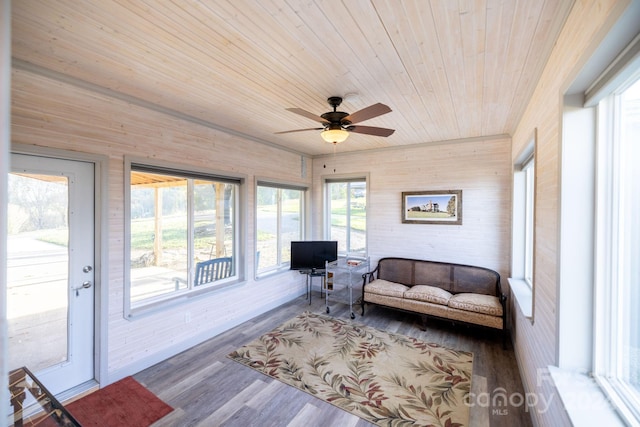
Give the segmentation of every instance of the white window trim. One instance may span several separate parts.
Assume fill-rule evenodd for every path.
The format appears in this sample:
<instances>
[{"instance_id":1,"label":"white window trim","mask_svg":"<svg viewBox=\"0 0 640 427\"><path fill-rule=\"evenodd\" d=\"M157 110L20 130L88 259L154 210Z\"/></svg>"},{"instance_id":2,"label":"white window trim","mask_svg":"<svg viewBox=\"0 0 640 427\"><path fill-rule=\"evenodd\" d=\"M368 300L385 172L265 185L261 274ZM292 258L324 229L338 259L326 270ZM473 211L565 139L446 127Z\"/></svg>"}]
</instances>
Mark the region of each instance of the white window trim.
<instances>
[{"instance_id":1,"label":"white window trim","mask_svg":"<svg viewBox=\"0 0 640 427\"><path fill-rule=\"evenodd\" d=\"M257 198L258 187L262 186L267 187L275 188L279 190L294 190L301 191L300 224L300 238L296 240L304 240L306 227L306 209L308 194L308 188L307 186L274 180L266 179L257 179L256 182L254 195L256 212L254 216L255 220L256 244L257 245L257 232L258 228L257 221L258 217L257 212L258 205ZM255 256L254 263L255 278L259 279L289 270L290 263L284 263L259 271ZM279 200L278 213L278 235L280 234L281 216L281 205ZM280 247L278 247L278 259L280 259ZM257 254L257 246L252 253Z\"/></svg>"},{"instance_id":2,"label":"white window trim","mask_svg":"<svg viewBox=\"0 0 640 427\"><path fill-rule=\"evenodd\" d=\"M562 248L559 263L560 280L558 286L558 344L557 366L548 366L553 382L573 425L578 426L604 425L611 426L625 425L618 411L611 405L612 401L590 373L594 367L593 357L599 345L593 338L599 327L593 323L596 317L603 315L596 310L594 301L601 297L595 289L596 274L602 273L602 268L597 272L598 260L596 256L595 215L576 224L575 216L569 215L560 222L561 244ZM607 76L619 79L625 71L624 63L614 64L622 58L614 52L631 52L624 46L637 37L637 23L640 16L640 2L634 0L625 10L595 51L591 52L586 64L567 88L565 95L565 109L563 113L562 138L561 206L567 206L567 212L578 210L593 212L601 201L595 201L596 193L608 194L596 188L595 147L596 122L594 108L601 99L612 92L604 87L614 87L618 85L609 85ZM582 163L566 162L565 158L574 159L585 154L585 150L590 158L582 159ZM565 194L572 194L569 200L565 200ZM587 82L595 82L588 89ZM574 193L580 193L577 201Z\"/></svg>"},{"instance_id":3,"label":"white window trim","mask_svg":"<svg viewBox=\"0 0 640 427\"><path fill-rule=\"evenodd\" d=\"M327 190L328 184L333 183L360 182L365 182L366 188L366 192L367 208L369 204L370 182L369 173L364 174L358 174L336 175L322 177L324 197L323 221L324 227L323 234L323 238L330 239L331 225L331 217L330 212L331 202L330 198L331 196ZM348 256L349 254L365 256L368 252L369 239L368 226L365 232L366 245L363 253L355 252L339 253L339 256ZM369 209L367 209L366 216L367 225L369 218Z\"/></svg>"},{"instance_id":4,"label":"white window trim","mask_svg":"<svg viewBox=\"0 0 640 427\"><path fill-rule=\"evenodd\" d=\"M563 117L563 135L562 140L560 184L561 201L559 282L558 287L557 366L548 366L549 375L573 425L578 426L603 425L615 427L624 425L605 393L590 373L593 363L592 354L594 350L593 330L594 306L594 270L587 267L594 266L595 234L596 179L595 165L596 157L595 129L596 121L594 108L583 108L583 96L566 96ZM578 218L574 215L576 210L586 213Z\"/></svg>"},{"instance_id":5,"label":"white window trim","mask_svg":"<svg viewBox=\"0 0 640 427\"><path fill-rule=\"evenodd\" d=\"M602 389L592 377L586 374L563 369L553 366L548 367L550 376L562 401L564 407L573 425L577 427L595 426L624 427L625 423L621 420Z\"/></svg>"},{"instance_id":6,"label":"white window trim","mask_svg":"<svg viewBox=\"0 0 640 427\"><path fill-rule=\"evenodd\" d=\"M531 157L526 160L522 165L520 170L524 176L524 187L525 199L524 214L525 218L524 235L524 266L523 277L526 284L533 290L533 272L534 268L535 238L535 206L536 194L535 157L532 152Z\"/></svg>"},{"instance_id":7,"label":"white window trim","mask_svg":"<svg viewBox=\"0 0 640 427\"><path fill-rule=\"evenodd\" d=\"M206 295L214 291L234 285L243 283L245 279L245 259L241 254L245 253L246 243L244 237L245 233L247 197L246 192L246 175L228 173L145 158L139 158L131 156L125 156L124 163L124 290L124 317L129 320L163 311L176 305L185 303L196 297ZM235 201L236 223L234 239L235 274L233 278L213 285L207 285L192 289L187 292L175 293L149 301L142 305L132 307L130 289L130 247L131 193L130 195L132 165L144 166L164 172L204 177L208 179L231 182L238 184L238 190Z\"/></svg>"},{"instance_id":8,"label":"white window trim","mask_svg":"<svg viewBox=\"0 0 640 427\"><path fill-rule=\"evenodd\" d=\"M535 248L535 190L536 170L535 163L537 140L537 129L535 129L525 148L516 158L513 168L512 213L512 232L511 275L508 279L513 296L522 314L533 323L534 319L534 298L535 288L534 284ZM533 206L529 209L530 200L527 196L531 193ZM527 173L533 168L533 176L527 177Z\"/></svg>"},{"instance_id":9,"label":"white window trim","mask_svg":"<svg viewBox=\"0 0 640 427\"><path fill-rule=\"evenodd\" d=\"M619 120L620 100L615 95L628 87L630 82L640 80L640 64L638 64L638 71L627 78L627 83L621 86L614 94L601 100L598 109L599 118L598 141L598 175L596 235L595 273L594 360L593 368L595 380L629 425L640 425L640 400L638 390L631 390L628 385L618 379L620 372L620 362L616 356L623 353L622 344L611 331L616 331L619 318L623 311L619 307L623 296L619 289L621 279L618 263L622 254L619 229L622 211L620 195L625 184L624 177L619 168L623 154L620 150Z\"/></svg>"}]
</instances>

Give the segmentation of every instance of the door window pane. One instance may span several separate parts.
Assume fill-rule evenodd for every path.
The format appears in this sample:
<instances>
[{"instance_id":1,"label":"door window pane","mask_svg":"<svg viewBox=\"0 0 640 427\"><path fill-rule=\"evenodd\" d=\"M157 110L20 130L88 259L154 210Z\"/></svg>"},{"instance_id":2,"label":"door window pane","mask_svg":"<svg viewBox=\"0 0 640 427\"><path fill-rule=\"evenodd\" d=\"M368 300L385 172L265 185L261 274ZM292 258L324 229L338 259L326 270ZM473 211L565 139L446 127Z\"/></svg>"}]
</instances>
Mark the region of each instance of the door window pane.
<instances>
[{"instance_id":1,"label":"door window pane","mask_svg":"<svg viewBox=\"0 0 640 427\"><path fill-rule=\"evenodd\" d=\"M8 179L9 201L8 210L7 279L8 361L9 370L25 366L35 372L66 361L68 345L67 327L68 319L68 264L69 260L68 247L69 234L68 217L68 178L63 176L10 173Z\"/></svg>"}]
</instances>

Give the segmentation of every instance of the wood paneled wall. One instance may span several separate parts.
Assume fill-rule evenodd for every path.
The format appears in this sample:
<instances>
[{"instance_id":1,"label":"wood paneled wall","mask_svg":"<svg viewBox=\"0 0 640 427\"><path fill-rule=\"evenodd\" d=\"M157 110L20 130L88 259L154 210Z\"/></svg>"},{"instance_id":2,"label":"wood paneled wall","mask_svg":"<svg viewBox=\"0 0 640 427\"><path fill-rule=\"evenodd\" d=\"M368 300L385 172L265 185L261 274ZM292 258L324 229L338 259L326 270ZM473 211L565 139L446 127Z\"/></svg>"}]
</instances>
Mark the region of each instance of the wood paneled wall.
<instances>
[{"instance_id":1,"label":"wood paneled wall","mask_svg":"<svg viewBox=\"0 0 640 427\"><path fill-rule=\"evenodd\" d=\"M100 378L104 384L134 373L299 295L305 290L302 276L293 271L254 281L253 256L247 256L255 252L255 184L257 177L311 186L311 174L301 177L301 155L235 137L186 121L52 79L46 76L14 68L12 90L12 143L17 143L108 156L108 201L106 246L108 253L107 282L101 285L107 287L107 321L106 378ZM223 173L246 175L247 203L242 223L246 228L245 238L247 267L245 283L217 291L156 313L131 320L124 319L124 268L123 249L127 238L124 234L124 155L171 162L179 167L196 167ZM191 320L186 324L187 311Z\"/></svg>"},{"instance_id":2,"label":"wood paneled wall","mask_svg":"<svg viewBox=\"0 0 640 427\"><path fill-rule=\"evenodd\" d=\"M556 313L558 242L559 158L562 91L595 44L627 2L605 1L576 1L531 100L511 140L507 136L314 158L311 172L303 179L300 173L301 156L239 138L23 70L14 69L12 88L12 142L108 156L108 284L108 314L107 378L101 379L106 383L135 372L190 345L209 337L304 291L300 275L286 273L259 281L253 280L253 261L248 256L247 283L194 300L157 314L130 321L123 317L123 294L124 196L123 157L132 155L247 176L246 250L254 252L254 186L256 177L313 185L311 214L313 237L322 238L322 178L356 174L368 175L368 248L373 261L391 255L466 263L495 269L506 279L509 272L511 177L512 158L520 152L534 129L538 129L535 277L535 324L514 311L516 352L526 391L546 396L547 402L555 392L552 383L540 380L540 372L556 362ZM401 191L406 191L463 189L463 222L462 226L401 224ZM565 425L569 422L556 395L548 412L531 411L537 426ZM191 322L185 326L185 311L190 312Z\"/></svg>"},{"instance_id":3,"label":"wood paneled wall","mask_svg":"<svg viewBox=\"0 0 640 427\"><path fill-rule=\"evenodd\" d=\"M313 165L313 188L314 206L323 206L323 183L325 179L349 175L368 174L367 226L368 250L373 266L380 257L394 256L452 262L482 266L498 271L506 281L509 265L509 252L511 183L510 140L507 136L432 144L400 149L392 149L314 158ZM463 216L462 225L418 224L402 223L402 192L423 190L462 190ZM316 239L323 237L321 209L314 209L313 225Z\"/></svg>"},{"instance_id":4,"label":"wood paneled wall","mask_svg":"<svg viewBox=\"0 0 640 427\"><path fill-rule=\"evenodd\" d=\"M606 0L602 1L576 1L535 90L531 100L513 136L512 157L516 157L527 143L534 129L538 131L538 145L536 163L535 258L534 276L535 296L534 322L524 318L519 310L515 308L515 348L526 392L536 394L552 404L548 411L532 410L532 416L536 426L549 426L570 425L558 396L547 372L547 366L557 364L557 312L559 245L559 201L560 197L559 162L563 93L586 61L604 35L626 7L627 1Z\"/></svg>"},{"instance_id":5,"label":"wood paneled wall","mask_svg":"<svg viewBox=\"0 0 640 427\"><path fill-rule=\"evenodd\" d=\"M391 255L459 262L490 267L507 277L509 261L510 138L500 137L324 157L314 159L306 178L301 177L301 160L299 155L248 141L58 81L26 70L13 69L12 142L108 156L108 275L107 352L107 383L135 372L184 348L217 333L286 299L292 298L303 290L302 278L294 273L254 281L252 260L248 262L247 282L240 286L219 291L154 315L126 321L123 314L124 262L124 155L148 158L247 176L248 195L246 240L248 254L254 251L254 184L257 177L313 185L311 215L313 235L318 238L322 235L322 177L356 173L369 174L369 248L372 259ZM463 226L401 224L401 192L405 191L463 189ZM185 324L185 314L188 310L192 322Z\"/></svg>"}]
</instances>

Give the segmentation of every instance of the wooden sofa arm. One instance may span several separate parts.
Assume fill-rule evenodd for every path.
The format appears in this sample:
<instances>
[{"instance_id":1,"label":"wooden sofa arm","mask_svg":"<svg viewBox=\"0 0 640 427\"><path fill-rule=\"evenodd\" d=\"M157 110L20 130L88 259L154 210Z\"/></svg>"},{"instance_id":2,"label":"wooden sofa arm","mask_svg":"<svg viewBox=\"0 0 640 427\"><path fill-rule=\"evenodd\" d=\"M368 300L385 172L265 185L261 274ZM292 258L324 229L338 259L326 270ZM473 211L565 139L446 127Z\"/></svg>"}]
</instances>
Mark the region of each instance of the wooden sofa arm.
<instances>
[{"instance_id":1,"label":"wooden sofa arm","mask_svg":"<svg viewBox=\"0 0 640 427\"><path fill-rule=\"evenodd\" d=\"M503 306L505 305L507 299L507 295L502 291L500 279L498 282L496 284L496 295L499 299Z\"/></svg>"},{"instance_id":2,"label":"wooden sofa arm","mask_svg":"<svg viewBox=\"0 0 640 427\"><path fill-rule=\"evenodd\" d=\"M369 276L369 280L371 281L374 277L374 272L375 274L378 270L378 268L377 266L374 270L367 272L363 274L363 278L367 276Z\"/></svg>"},{"instance_id":3,"label":"wooden sofa arm","mask_svg":"<svg viewBox=\"0 0 640 427\"><path fill-rule=\"evenodd\" d=\"M364 301L365 287L367 283L367 281L370 282L374 279L374 273L378 270L378 266L375 266L377 267L373 270L362 274L362 279L363 279L361 300L362 302L362 315L364 315Z\"/></svg>"},{"instance_id":4,"label":"wooden sofa arm","mask_svg":"<svg viewBox=\"0 0 640 427\"><path fill-rule=\"evenodd\" d=\"M362 274L363 282L363 293L364 291L364 286L366 285L367 281L367 276L370 283L374 278L374 273L376 273L378 269L378 266L375 266L377 267L373 270Z\"/></svg>"}]
</instances>

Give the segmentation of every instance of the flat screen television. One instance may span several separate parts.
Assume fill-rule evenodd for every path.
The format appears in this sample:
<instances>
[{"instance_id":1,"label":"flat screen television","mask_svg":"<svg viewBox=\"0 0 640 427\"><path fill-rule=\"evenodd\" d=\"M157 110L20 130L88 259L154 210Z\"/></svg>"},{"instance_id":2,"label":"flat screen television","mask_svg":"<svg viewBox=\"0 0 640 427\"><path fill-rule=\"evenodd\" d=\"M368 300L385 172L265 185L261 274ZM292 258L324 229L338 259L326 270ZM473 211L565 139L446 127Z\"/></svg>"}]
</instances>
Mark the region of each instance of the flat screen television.
<instances>
[{"instance_id":1,"label":"flat screen television","mask_svg":"<svg viewBox=\"0 0 640 427\"><path fill-rule=\"evenodd\" d=\"M290 266L291 270L313 270L324 269L326 261L331 262L338 259L337 241L291 241L291 259Z\"/></svg>"}]
</instances>

